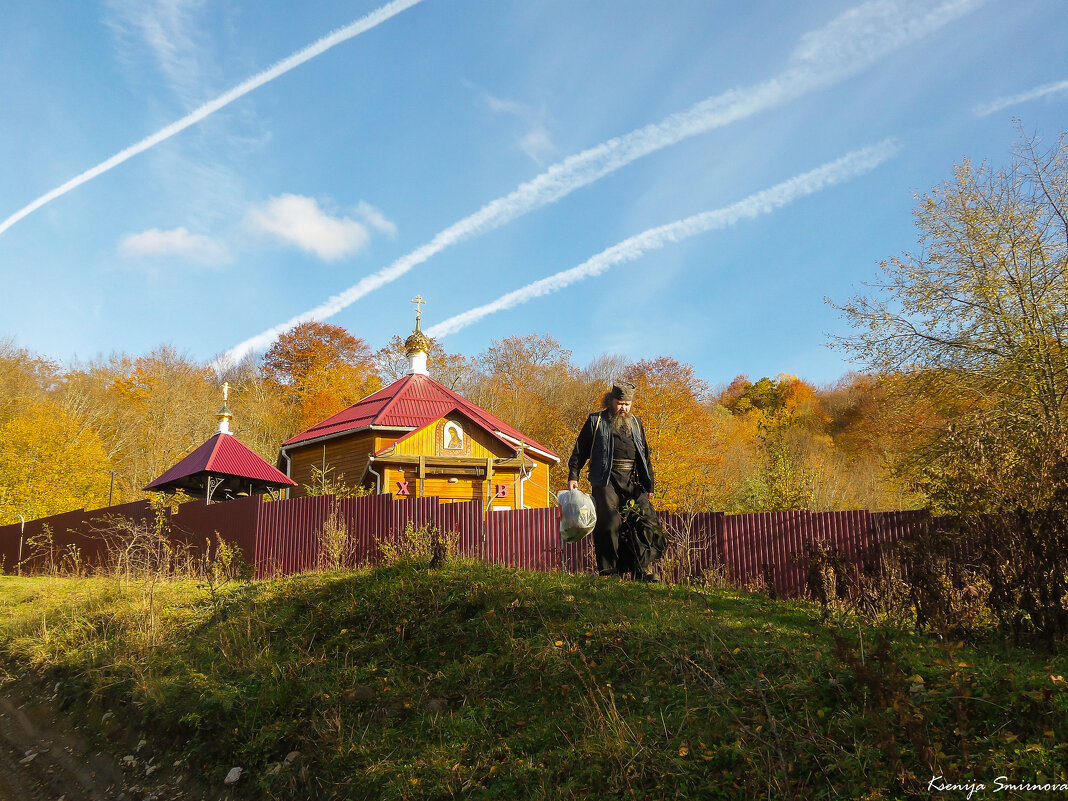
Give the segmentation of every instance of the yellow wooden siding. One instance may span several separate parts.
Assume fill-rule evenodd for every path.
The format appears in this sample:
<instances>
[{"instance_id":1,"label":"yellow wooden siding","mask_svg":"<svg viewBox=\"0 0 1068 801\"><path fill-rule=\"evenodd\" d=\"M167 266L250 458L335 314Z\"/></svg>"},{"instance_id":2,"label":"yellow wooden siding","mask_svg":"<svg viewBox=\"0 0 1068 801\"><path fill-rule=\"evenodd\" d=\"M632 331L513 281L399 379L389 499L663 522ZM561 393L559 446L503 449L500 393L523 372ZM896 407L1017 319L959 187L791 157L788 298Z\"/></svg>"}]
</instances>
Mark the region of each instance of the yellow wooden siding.
<instances>
[{"instance_id":1,"label":"yellow wooden siding","mask_svg":"<svg viewBox=\"0 0 1068 801\"><path fill-rule=\"evenodd\" d=\"M374 468L382 477L381 492L401 498L397 481L408 481L409 497L434 496L446 501L469 501L479 497L493 508L519 508L519 473L516 468L495 470L488 485L484 477L457 474L450 484L448 473L436 472L442 468L435 465L435 473L425 476L421 494L417 465L388 465L388 456L375 462ZM291 476L299 485L291 490L291 498L306 495L303 485L311 484L311 467L321 468L325 457L326 466L334 468L330 476L334 478L344 475L346 483L355 483L364 475L369 455L395 444L404 433L389 434L363 432L353 435L306 446L291 452ZM458 450L444 448L443 430L446 422L454 419L462 425L464 437L463 458L512 458L515 452L494 437L461 416L450 415L396 445L395 455L461 455ZM534 460L534 466L523 488L523 506L532 509L550 505L549 468L536 454L528 453L528 457ZM497 484L508 485L507 497L498 499L492 497ZM365 484L373 487L376 479L368 474Z\"/></svg>"},{"instance_id":2,"label":"yellow wooden siding","mask_svg":"<svg viewBox=\"0 0 1068 801\"><path fill-rule=\"evenodd\" d=\"M424 485L425 495L438 497L451 502L470 501L480 497L484 485L482 481L469 479L459 479L454 483L449 483L447 478L426 478Z\"/></svg>"},{"instance_id":3,"label":"yellow wooden siding","mask_svg":"<svg viewBox=\"0 0 1068 801\"><path fill-rule=\"evenodd\" d=\"M429 425L402 441L396 444L394 453L401 455L434 455L482 458L511 456L515 452L491 434L459 414L451 414ZM463 436L463 447L458 449L445 448L444 428L450 423L456 423L461 427Z\"/></svg>"},{"instance_id":4,"label":"yellow wooden siding","mask_svg":"<svg viewBox=\"0 0 1068 801\"><path fill-rule=\"evenodd\" d=\"M554 498L556 489L549 487L549 465L535 458L535 466L529 479L525 482L523 504L528 508L542 508L552 505L549 499L551 494ZM567 487L555 488L562 489Z\"/></svg>"},{"instance_id":5,"label":"yellow wooden siding","mask_svg":"<svg viewBox=\"0 0 1068 801\"><path fill-rule=\"evenodd\" d=\"M374 434L374 443L373 452L377 453L379 451L395 443L404 434L402 433L386 435L380 433Z\"/></svg>"}]
</instances>

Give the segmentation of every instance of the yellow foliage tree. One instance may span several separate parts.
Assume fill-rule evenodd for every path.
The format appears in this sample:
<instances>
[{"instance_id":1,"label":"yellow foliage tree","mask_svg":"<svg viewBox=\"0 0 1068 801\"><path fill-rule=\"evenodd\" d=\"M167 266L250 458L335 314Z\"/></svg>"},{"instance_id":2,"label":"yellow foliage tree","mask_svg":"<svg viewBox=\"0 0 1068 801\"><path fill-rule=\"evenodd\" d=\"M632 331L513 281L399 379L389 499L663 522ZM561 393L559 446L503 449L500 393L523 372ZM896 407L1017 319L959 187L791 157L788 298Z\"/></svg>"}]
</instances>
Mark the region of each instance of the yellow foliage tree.
<instances>
[{"instance_id":1,"label":"yellow foliage tree","mask_svg":"<svg viewBox=\"0 0 1068 801\"><path fill-rule=\"evenodd\" d=\"M905 389L904 404L921 390L930 404L952 409L944 426L916 426L915 447L905 474L922 485L936 509L956 513L1045 505L1065 489L1049 482L1045 473L1047 459L1064 459L1063 454L1034 448L1034 435L1052 447L1068 436L1068 176L1068 133L1049 147L1022 134L1007 168L962 161L951 178L918 197L914 215L918 238L917 250L883 261L879 278L868 285L866 292L837 306L854 331L836 340L840 346L877 373L905 376L887 389ZM1001 487L993 487L987 479L970 483L969 472L981 476L994 449L1003 456L996 461L1014 476ZM975 491L961 495L962 482L973 485Z\"/></svg>"},{"instance_id":2,"label":"yellow foliage tree","mask_svg":"<svg viewBox=\"0 0 1068 801\"><path fill-rule=\"evenodd\" d=\"M5 508L22 513L28 520L81 508L92 509L106 505L109 486L109 467L100 438L92 429L76 420L51 401L43 401L32 405L0 427L0 487Z\"/></svg>"},{"instance_id":3,"label":"yellow foliage tree","mask_svg":"<svg viewBox=\"0 0 1068 801\"><path fill-rule=\"evenodd\" d=\"M574 421L576 383L570 353L555 339L547 334L508 337L502 340L494 340L490 348L474 360L480 369L479 379L471 388L470 399L542 445L562 455L562 462L550 469L550 490L566 487L566 461L572 447L577 427Z\"/></svg>"}]
</instances>

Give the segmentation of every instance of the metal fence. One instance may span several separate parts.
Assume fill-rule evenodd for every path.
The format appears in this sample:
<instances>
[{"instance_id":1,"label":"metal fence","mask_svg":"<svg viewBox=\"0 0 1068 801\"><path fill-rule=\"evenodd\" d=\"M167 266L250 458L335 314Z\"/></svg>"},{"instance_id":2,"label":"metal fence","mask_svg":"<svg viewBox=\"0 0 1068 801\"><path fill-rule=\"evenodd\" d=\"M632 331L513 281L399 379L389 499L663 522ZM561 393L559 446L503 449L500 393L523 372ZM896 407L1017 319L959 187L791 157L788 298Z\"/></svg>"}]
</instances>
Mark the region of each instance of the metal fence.
<instances>
[{"instance_id":1,"label":"metal fence","mask_svg":"<svg viewBox=\"0 0 1068 801\"><path fill-rule=\"evenodd\" d=\"M520 569L543 571L594 572L592 538L562 545L558 533L559 509L485 511L481 500L445 504L434 498L395 499L388 495L338 499L331 496L270 501L258 496L210 505L197 502L184 503L168 515L171 541L191 553L201 553L219 536L238 546L258 577L287 575L315 569L321 563L321 533L332 515L347 532L347 552L355 562L377 564L382 558L382 543L400 544L407 526L432 526L455 535L460 554ZM803 595L806 575L802 557L809 545L819 542L837 550L858 573L891 543L912 537L930 523L926 512L878 512L856 511L812 513L803 511L732 515L713 513L659 515L671 544L660 565L669 580L699 579L716 570L738 586L769 581L779 596ZM0 566L9 574L17 571L36 572L69 566L75 548L80 565L106 565L114 548L114 520L121 517L145 528L153 525L153 514L147 501L89 511L80 510L32 521L0 527Z\"/></svg>"}]
</instances>

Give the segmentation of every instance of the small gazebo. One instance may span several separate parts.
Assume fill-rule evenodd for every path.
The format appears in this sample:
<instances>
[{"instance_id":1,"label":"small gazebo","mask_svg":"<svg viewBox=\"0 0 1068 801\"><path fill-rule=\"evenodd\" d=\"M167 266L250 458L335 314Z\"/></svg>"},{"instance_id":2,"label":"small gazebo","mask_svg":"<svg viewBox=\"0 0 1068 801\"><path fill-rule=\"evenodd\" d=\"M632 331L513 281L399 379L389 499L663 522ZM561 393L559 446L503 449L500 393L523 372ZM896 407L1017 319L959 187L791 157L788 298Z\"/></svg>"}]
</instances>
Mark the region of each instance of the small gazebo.
<instances>
[{"instance_id":1,"label":"small gazebo","mask_svg":"<svg viewBox=\"0 0 1068 801\"><path fill-rule=\"evenodd\" d=\"M170 492L180 490L209 504L213 501L229 500L241 496L267 493L276 499L280 490L296 486L295 482L240 442L230 433L229 426L232 414L227 404L228 384L224 382L224 403L217 415L219 431L191 453L145 487L145 491Z\"/></svg>"}]
</instances>

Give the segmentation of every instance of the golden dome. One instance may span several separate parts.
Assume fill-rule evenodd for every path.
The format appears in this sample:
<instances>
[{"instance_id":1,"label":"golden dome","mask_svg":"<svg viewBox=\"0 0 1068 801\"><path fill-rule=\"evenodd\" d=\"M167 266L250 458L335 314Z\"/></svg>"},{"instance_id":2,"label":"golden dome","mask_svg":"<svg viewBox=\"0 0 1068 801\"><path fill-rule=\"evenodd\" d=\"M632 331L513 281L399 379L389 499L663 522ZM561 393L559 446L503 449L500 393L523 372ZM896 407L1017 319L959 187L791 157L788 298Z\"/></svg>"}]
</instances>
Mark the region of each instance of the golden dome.
<instances>
[{"instance_id":1,"label":"golden dome","mask_svg":"<svg viewBox=\"0 0 1068 801\"><path fill-rule=\"evenodd\" d=\"M416 328L412 333L404 342L405 348L405 355L409 357L412 355L421 351L428 354L431 346L431 341L420 329L418 320Z\"/></svg>"}]
</instances>

